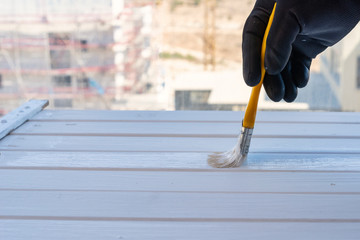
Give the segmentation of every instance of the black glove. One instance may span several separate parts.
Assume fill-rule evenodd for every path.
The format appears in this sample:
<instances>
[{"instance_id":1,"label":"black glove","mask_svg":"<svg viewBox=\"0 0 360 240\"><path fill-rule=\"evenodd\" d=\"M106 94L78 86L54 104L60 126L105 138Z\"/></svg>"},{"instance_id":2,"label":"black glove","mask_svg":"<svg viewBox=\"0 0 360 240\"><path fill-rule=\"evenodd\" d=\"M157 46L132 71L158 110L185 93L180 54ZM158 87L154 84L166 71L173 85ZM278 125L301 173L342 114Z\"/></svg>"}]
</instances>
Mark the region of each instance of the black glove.
<instances>
[{"instance_id":1,"label":"black glove","mask_svg":"<svg viewBox=\"0 0 360 240\"><path fill-rule=\"evenodd\" d=\"M334 45L353 29L360 20L360 0L278 0L273 22L267 40L267 47L265 57L265 68L267 73L264 79L263 85L269 98L276 102L282 99L288 102L294 101L297 95L297 88L302 88L308 83L309 75L309 69L313 58L330 46ZM267 23L275 2L274 0L257 0L254 7L245 24L243 32L243 73L246 84L250 86L254 86L258 84L261 76L260 59L262 42Z\"/></svg>"}]
</instances>

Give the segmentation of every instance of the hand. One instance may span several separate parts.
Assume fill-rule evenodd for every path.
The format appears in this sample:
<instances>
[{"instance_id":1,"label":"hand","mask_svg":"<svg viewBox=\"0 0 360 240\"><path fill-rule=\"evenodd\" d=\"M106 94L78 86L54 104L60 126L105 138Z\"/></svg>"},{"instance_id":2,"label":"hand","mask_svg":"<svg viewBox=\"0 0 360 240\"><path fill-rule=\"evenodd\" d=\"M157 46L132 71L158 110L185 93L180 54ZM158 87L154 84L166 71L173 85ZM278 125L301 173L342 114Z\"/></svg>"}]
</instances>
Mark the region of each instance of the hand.
<instances>
[{"instance_id":1,"label":"hand","mask_svg":"<svg viewBox=\"0 0 360 240\"><path fill-rule=\"evenodd\" d=\"M267 47L265 57L265 65L266 73L263 83L266 92L270 99L276 102L282 99L288 102L296 100L298 88L306 87L309 77L309 72L312 59L328 47L333 45L339 41L354 28L360 19L360 0L278 0L273 22L267 40ZM274 0L257 0L254 7L245 24L243 32L243 69L244 79L247 85L254 86L260 82L261 73L260 64L260 59L261 45L268 20L275 2Z\"/></svg>"}]
</instances>

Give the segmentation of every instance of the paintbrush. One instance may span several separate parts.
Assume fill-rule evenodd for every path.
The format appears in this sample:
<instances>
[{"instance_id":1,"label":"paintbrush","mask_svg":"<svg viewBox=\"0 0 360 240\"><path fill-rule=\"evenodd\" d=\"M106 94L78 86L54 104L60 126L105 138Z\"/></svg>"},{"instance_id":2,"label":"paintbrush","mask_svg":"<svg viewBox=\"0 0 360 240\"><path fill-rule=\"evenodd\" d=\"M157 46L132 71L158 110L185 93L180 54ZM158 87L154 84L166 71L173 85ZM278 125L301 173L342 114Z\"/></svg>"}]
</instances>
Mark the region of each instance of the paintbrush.
<instances>
[{"instance_id":1,"label":"paintbrush","mask_svg":"<svg viewBox=\"0 0 360 240\"><path fill-rule=\"evenodd\" d=\"M227 152L221 153L215 153L208 156L208 165L218 168L224 168L239 167L247 158L248 154L253 131L255 123L258 101L260 92L265 74L264 59L265 58L266 44L267 37L272 23L276 7L276 3L275 3L267 25L263 39L261 51L261 79L258 85L252 88L252 92L247 106L242 124L242 128L240 136L238 138L238 142L233 149Z\"/></svg>"}]
</instances>

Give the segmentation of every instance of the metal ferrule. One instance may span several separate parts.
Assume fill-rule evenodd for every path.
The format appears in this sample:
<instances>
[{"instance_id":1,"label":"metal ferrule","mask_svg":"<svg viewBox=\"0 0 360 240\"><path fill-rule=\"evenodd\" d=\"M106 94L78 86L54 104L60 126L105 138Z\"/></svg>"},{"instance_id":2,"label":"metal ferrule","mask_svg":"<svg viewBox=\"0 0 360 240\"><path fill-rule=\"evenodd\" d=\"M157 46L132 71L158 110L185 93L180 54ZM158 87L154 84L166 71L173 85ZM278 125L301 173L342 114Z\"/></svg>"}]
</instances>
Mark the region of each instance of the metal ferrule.
<instances>
[{"instance_id":1,"label":"metal ferrule","mask_svg":"<svg viewBox=\"0 0 360 240\"><path fill-rule=\"evenodd\" d=\"M250 128L242 127L241 136L240 147L240 151L241 155L247 155L249 151L250 143L253 131L253 128Z\"/></svg>"}]
</instances>

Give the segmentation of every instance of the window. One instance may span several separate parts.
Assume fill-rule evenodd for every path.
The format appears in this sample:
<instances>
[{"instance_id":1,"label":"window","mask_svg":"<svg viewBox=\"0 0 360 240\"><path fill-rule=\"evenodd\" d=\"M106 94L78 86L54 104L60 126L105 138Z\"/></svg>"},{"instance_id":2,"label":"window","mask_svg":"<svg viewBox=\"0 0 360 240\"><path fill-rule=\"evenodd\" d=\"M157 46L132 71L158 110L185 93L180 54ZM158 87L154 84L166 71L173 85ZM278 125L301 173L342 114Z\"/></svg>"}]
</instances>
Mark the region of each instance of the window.
<instances>
[{"instance_id":1,"label":"window","mask_svg":"<svg viewBox=\"0 0 360 240\"><path fill-rule=\"evenodd\" d=\"M195 110L203 108L207 106L207 101L210 94L210 91L176 91L175 94L175 106L176 110Z\"/></svg>"},{"instance_id":2,"label":"window","mask_svg":"<svg viewBox=\"0 0 360 240\"><path fill-rule=\"evenodd\" d=\"M70 51L71 45L70 38L69 34L53 33L49 33L50 56L51 64L51 68L54 69L59 69L70 68L71 66L71 55Z\"/></svg>"},{"instance_id":3,"label":"window","mask_svg":"<svg viewBox=\"0 0 360 240\"><path fill-rule=\"evenodd\" d=\"M52 69L63 69L70 68L71 66L71 54L69 50L63 49L57 49L55 50L50 50L50 54L51 66Z\"/></svg>"},{"instance_id":4,"label":"window","mask_svg":"<svg viewBox=\"0 0 360 240\"><path fill-rule=\"evenodd\" d=\"M86 77L81 77L83 78L78 78L77 81L78 88L82 89L87 88L91 87L90 86L89 79Z\"/></svg>"},{"instance_id":5,"label":"window","mask_svg":"<svg viewBox=\"0 0 360 240\"><path fill-rule=\"evenodd\" d=\"M80 40L81 53L82 52L87 52L88 48L88 41L86 40Z\"/></svg>"},{"instance_id":6,"label":"window","mask_svg":"<svg viewBox=\"0 0 360 240\"><path fill-rule=\"evenodd\" d=\"M54 87L71 87L71 76L69 75L58 75L60 76L55 76L53 77L53 81Z\"/></svg>"},{"instance_id":7,"label":"window","mask_svg":"<svg viewBox=\"0 0 360 240\"><path fill-rule=\"evenodd\" d=\"M54 107L61 108L72 108L73 106L73 104L72 99L54 99Z\"/></svg>"}]
</instances>

